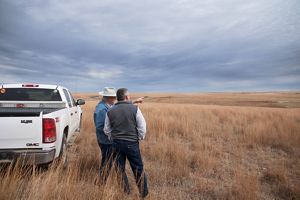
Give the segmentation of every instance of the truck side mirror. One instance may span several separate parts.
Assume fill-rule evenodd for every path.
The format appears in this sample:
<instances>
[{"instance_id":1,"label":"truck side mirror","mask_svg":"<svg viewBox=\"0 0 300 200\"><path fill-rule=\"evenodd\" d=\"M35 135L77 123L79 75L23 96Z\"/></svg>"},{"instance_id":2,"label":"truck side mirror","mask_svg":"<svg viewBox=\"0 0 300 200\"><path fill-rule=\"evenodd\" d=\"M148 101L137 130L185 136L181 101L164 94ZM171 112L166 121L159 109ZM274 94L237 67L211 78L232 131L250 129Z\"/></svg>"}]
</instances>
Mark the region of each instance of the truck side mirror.
<instances>
[{"instance_id":1,"label":"truck side mirror","mask_svg":"<svg viewBox=\"0 0 300 200\"><path fill-rule=\"evenodd\" d=\"M85 100L81 99L78 99L76 103L76 105L84 105L85 104Z\"/></svg>"}]
</instances>

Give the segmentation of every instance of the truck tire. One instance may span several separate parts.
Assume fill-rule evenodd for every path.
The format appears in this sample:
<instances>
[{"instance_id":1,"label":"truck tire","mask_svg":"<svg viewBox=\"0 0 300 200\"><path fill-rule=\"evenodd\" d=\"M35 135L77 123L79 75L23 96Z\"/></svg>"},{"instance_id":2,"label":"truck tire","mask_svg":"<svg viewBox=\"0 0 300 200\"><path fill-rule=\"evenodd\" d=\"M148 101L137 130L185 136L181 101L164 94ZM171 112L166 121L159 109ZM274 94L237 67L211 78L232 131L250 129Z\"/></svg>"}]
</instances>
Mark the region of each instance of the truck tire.
<instances>
[{"instance_id":1,"label":"truck tire","mask_svg":"<svg viewBox=\"0 0 300 200\"><path fill-rule=\"evenodd\" d=\"M68 164L67 153L67 139L66 134L64 134L62 140L62 142L59 156L59 160L60 164L64 167L62 168L66 168Z\"/></svg>"}]
</instances>

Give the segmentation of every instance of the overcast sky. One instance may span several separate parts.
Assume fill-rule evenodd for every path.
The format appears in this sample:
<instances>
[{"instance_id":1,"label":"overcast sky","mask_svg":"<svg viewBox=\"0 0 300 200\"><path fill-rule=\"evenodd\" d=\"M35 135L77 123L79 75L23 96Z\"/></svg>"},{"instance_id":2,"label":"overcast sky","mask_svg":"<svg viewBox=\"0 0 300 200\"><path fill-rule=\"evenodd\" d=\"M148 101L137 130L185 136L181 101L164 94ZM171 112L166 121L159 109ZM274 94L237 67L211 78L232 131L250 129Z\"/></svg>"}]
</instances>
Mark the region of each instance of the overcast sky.
<instances>
[{"instance_id":1,"label":"overcast sky","mask_svg":"<svg viewBox=\"0 0 300 200\"><path fill-rule=\"evenodd\" d=\"M183 0L48 0L0 0L0 83L29 82L59 84L68 87L75 92L82 91L100 91L103 86L127 87L132 91L172 91L176 92L213 91L263 91L286 90L300 90L300 0L294 0Z\"/></svg>"}]
</instances>

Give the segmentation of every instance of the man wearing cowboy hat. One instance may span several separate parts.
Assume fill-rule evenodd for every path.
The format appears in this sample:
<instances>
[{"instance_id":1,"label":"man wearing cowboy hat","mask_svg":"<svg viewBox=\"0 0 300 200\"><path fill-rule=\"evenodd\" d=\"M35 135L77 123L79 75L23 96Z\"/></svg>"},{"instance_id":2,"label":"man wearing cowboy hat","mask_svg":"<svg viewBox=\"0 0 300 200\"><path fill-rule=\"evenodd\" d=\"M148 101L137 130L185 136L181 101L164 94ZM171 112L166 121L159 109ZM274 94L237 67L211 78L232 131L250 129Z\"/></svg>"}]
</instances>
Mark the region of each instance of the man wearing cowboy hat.
<instances>
[{"instance_id":1,"label":"man wearing cowboy hat","mask_svg":"<svg viewBox=\"0 0 300 200\"><path fill-rule=\"evenodd\" d=\"M105 121L105 117L108 110L113 106L116 99L116 93L115 88L111 87L105 87L102 92L98 93L102 96L102 100L97 104L94 114L94 121L96 129L96 131L97 141L101 150L101 156L102 156L99 174L105 181L109 173L105 173L110 170L112 163L111 159L112 151L112 143L104 132L103 130Z\"/></svg>"}]
</instances>

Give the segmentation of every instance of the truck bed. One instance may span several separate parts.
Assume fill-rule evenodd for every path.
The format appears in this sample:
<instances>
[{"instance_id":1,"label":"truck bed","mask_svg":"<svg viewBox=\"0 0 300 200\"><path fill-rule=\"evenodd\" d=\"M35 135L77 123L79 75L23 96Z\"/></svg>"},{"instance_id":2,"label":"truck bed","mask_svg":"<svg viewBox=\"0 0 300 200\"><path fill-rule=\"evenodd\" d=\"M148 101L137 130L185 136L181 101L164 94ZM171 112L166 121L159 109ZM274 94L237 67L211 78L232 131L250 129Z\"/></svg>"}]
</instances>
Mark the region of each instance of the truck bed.
<instances>
[{"instance_id":1,"label":"truck bed","mask_svg":"<svg viewBox=\"0 0 300 200\"><path fill-rule=\"evenodd\" d=\"M64 108L10 108L0 107L0 117L7 117L24 116L39 116L41 112L44 114L46 114L57 111L62 109Z\"/></svg>"},{"instance_id":2,"label":"truck bed","mask_svg":"<svg viewBox=\"0 0 300 200\"><path fill-rule=\"evenodd\" d=\"M23 117L30 116L39 116L42 112L43 114L47 114L66 108L65 102L57 101L42 101L38 102L32 101L0 101L0 117L12 117L25 116Z\"/></svg>"}]
</instances>

